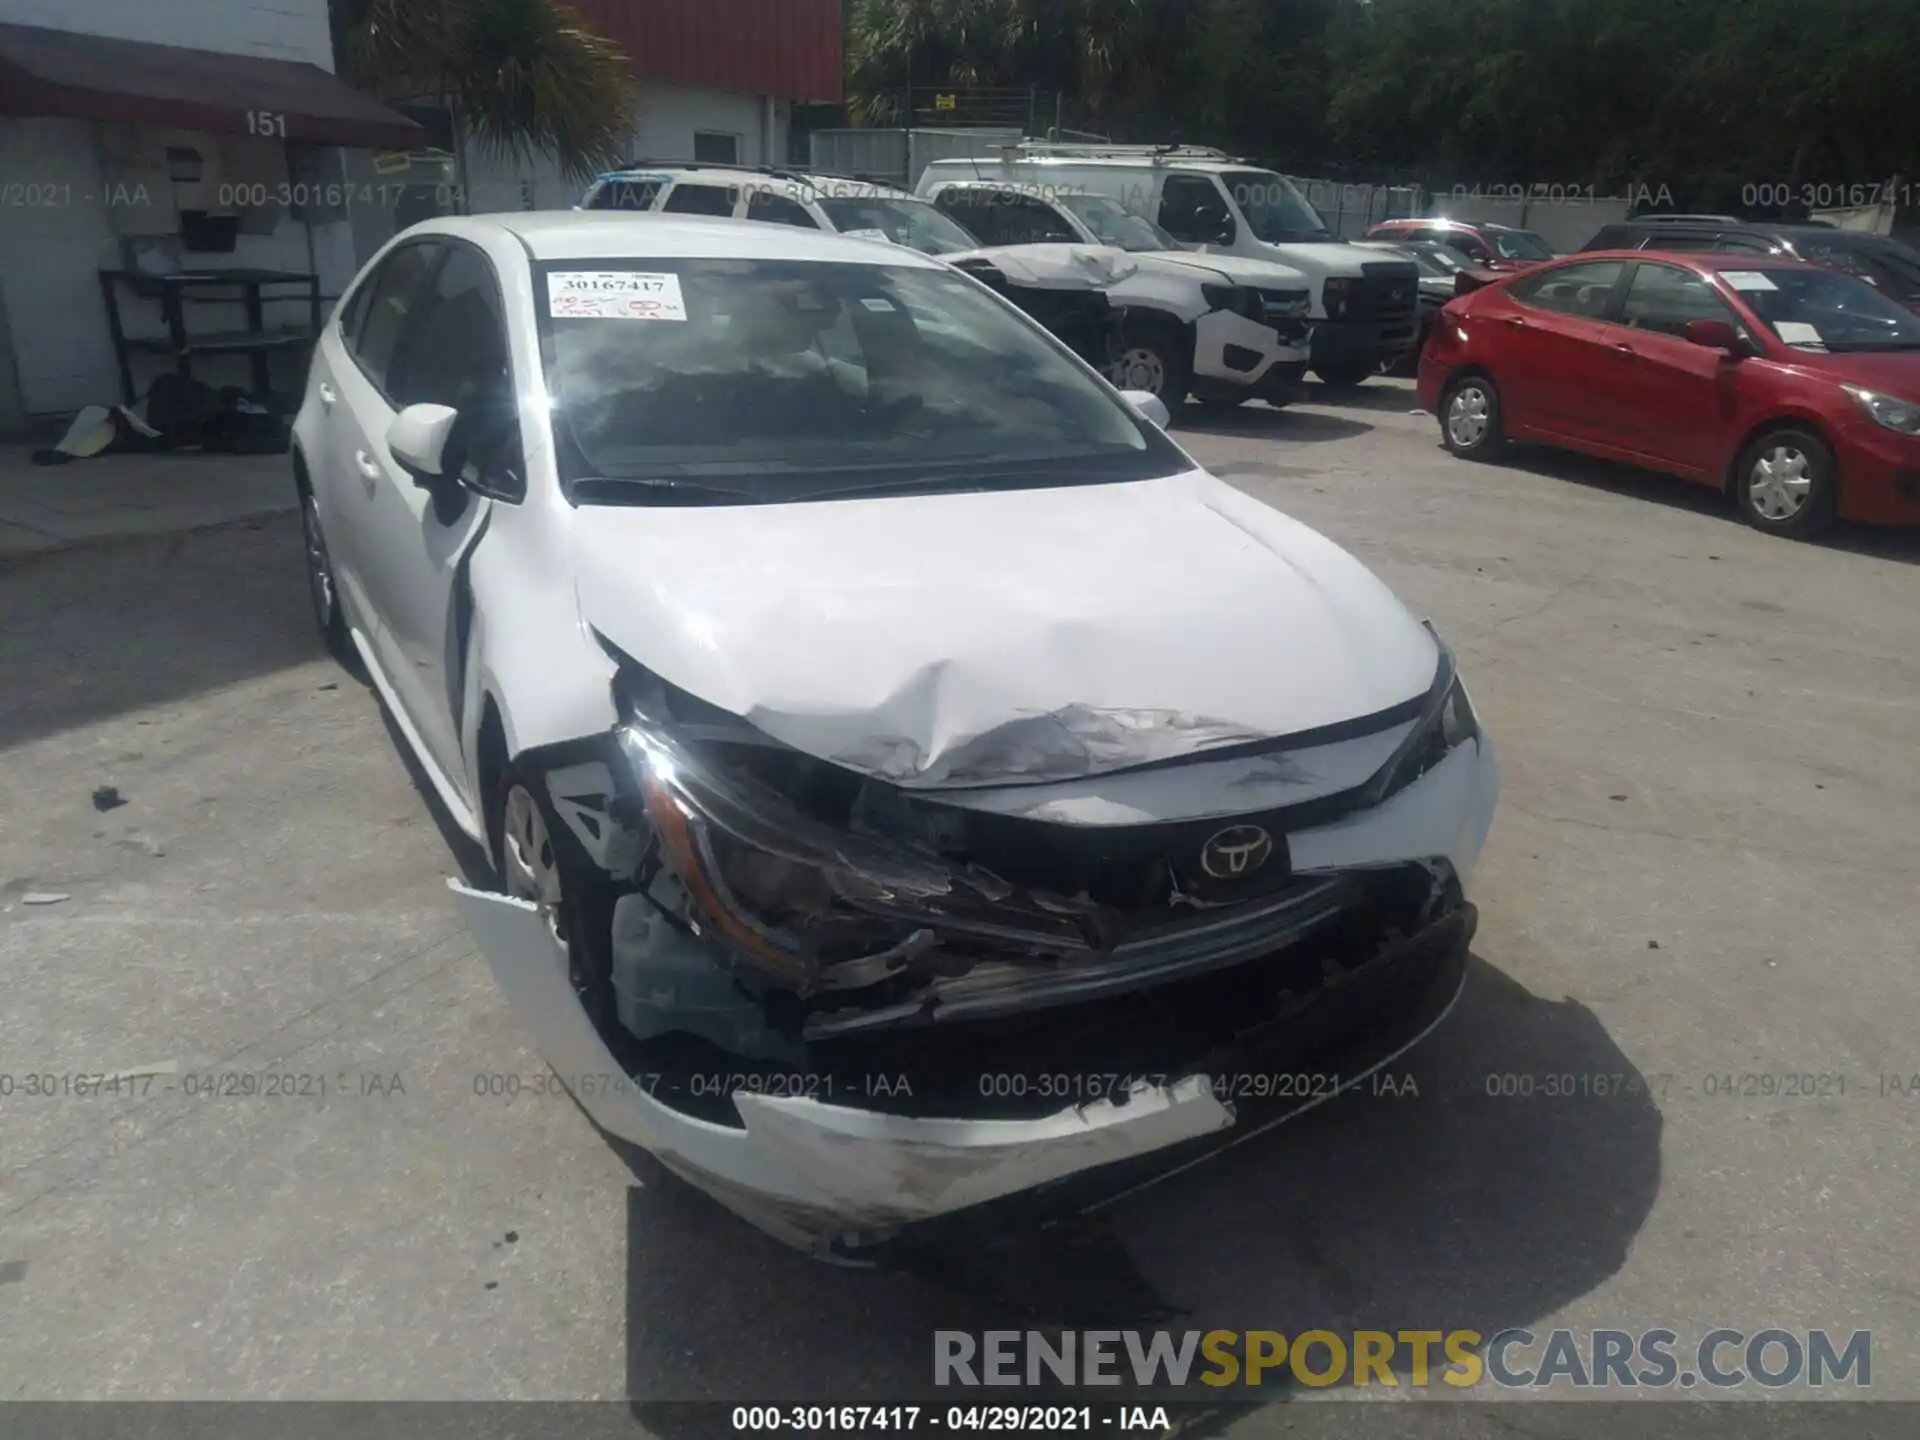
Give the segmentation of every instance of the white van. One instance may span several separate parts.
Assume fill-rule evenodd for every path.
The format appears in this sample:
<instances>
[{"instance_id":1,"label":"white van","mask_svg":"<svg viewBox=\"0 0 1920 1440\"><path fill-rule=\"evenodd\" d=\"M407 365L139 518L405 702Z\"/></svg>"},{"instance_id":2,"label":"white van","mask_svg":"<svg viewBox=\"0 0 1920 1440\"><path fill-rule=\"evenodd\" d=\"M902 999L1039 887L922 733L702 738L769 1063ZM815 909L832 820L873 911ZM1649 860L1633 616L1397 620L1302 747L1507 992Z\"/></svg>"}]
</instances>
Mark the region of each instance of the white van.
<instances>
[{"instance_id":1,"label":"white van","mask_svg":"<svg viewBox=\"0 0 1920 1440\"><path fill-rule=\"evenodd\" d=\"M1417 337L1418 269L1411 261L1390 258L1337 238L1297 188L1278 173L1210 148L1063 144L1029 141L994 156L934 161L923 173L915 192L927 197L960 180L989 181L1056 198L1083 195L1102 195L1155 222L1190 251L1278 262L1306 274L1312 287L1312 368L1328 385L1356 385L1411 348Z\"/></svg>"},{"instance_id":2,"label":"white van","mask_svg":"<svg viewBox=\"0 0 1920 1440\"><path fill-rule=\"evenodd\" d=\"M988 260L1000 281L1026 294L1099 290L1113 310L1114 338L1104 359L1090 358L1118 389L1151 392L1173 411L1190 395L1204 406L1230 408L1257 397L1278 408L1296 398L1309 361L1308 318L1312 302L1307 277L1283 265L1193 254L1146 226L1145 242L1118 246L1087 227L1055 219L1052 231L997 238L921 197L869 180L740 167L641 164L602 174L586 191L579 207L722 216L826 230L905 245L974 270L973 259Z\"/></svg>"}]
</instances>

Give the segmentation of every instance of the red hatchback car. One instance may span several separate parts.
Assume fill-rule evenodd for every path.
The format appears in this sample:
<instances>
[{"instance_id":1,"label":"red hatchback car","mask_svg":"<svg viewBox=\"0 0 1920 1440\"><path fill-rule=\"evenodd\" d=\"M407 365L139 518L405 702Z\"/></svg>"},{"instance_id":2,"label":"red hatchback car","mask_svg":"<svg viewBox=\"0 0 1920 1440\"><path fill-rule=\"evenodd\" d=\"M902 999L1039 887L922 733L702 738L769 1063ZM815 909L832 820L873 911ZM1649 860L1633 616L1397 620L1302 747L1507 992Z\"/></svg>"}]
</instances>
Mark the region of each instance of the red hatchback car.
<instances>
[{"instance_id":1,"label":"red hatchback car","mask_svg":"<svg viewBox=\"0 0 1920 1440\"><path fill-rule=\"evenodd\" d=\"M1587 452L1724 488L1751 524L1773 533L1809 535L1836 516L1881 523L1920 522L1920 318L1856 277L1798 262L1748 255L1592 251L1497 281L1449 302L1436 318L1418 368L1419 404L1439 418L1444 445L1456 455L1485 458L1510 439Z\"/></svg>"},{"instance_id":2,"label":"red hatchback car","mask_svg":"<svg viewBox=\"0 0 1920 1440\"><path fill-rule=\"evenodd\" d=\"M1420 241L1432 241L1450 246L1483 269L1499 272L1523 271L1555 258L1555 253L1543 238L1533 232L1495 223L1468 222L1439 217L1433 218L1404 218L1381 222L1369 228L1361 238L1372 241L1386 241L1404 244Z\"/></svg>"}]
</instances>

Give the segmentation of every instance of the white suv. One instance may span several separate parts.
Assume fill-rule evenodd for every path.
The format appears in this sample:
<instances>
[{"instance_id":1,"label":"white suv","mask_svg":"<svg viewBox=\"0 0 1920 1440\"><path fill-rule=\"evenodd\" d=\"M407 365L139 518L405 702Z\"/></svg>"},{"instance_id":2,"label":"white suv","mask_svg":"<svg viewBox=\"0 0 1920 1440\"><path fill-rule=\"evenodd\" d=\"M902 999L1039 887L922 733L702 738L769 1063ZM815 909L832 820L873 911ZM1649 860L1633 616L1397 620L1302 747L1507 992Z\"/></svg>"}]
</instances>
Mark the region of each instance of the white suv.
<instances>
[{"instance_id":1,"label":"white suv","mask_svg":"<svg viewBox=\"0 0 1920 1440\"><path fill-rule=\"evenodd\" d=\"M1018 197L943 186L939 205L878 182L767 169L639 164L600 176L581 199L582 210L636 210L757 220L891 241L967 266L984 259L1009 283L1028 292L1093 288L1105 294L1113 311L1114 334L1101 367L1119 388L1151 392L1172 410L1190 395L1205 406L1231 407L1257 397L1276 407L1298 397L1309 354L1310 287L1302 273L1271 262L1191 254L1139 216L1087 208L1088 220L1062 210L1036 225Z\"/></svg>"}]
</instances>

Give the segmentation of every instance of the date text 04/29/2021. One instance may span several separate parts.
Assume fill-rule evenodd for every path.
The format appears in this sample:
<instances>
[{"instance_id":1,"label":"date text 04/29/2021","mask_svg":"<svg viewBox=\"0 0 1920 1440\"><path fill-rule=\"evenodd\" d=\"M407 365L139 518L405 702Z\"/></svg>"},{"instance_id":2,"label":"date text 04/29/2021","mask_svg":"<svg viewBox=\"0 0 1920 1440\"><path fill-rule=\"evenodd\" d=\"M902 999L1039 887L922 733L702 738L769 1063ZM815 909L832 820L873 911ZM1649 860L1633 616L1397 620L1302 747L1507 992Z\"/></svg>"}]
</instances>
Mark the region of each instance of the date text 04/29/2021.
<instances>
[{"instance_id":1,"label":"date text 04/29/2021","mask_svg":"<svg viewBox=\"0 0 1920 1440\"><path fill-rule=\"evenodd\" d=\"M1164 1433L1172 1427L1168 1406L1110 1403L1067 1405L977 1404L947 1406L846 1404L834 1405L744 1405L731 1407L731 1427L734 1432L924 1434L946 1431L965 1432L1091 1433L1101 1431Z\"/></svg>"}]
</instances>

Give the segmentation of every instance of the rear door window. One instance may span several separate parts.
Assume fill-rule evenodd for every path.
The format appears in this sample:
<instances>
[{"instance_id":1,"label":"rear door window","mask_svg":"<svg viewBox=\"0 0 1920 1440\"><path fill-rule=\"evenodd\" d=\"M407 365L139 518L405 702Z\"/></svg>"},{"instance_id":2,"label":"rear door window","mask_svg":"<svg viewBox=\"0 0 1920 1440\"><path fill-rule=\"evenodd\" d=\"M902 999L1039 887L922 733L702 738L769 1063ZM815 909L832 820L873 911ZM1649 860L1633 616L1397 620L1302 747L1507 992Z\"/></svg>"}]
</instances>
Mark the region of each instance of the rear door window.
<instances>
[{"instance_id":1,"label":"rear door window","mask_svg":"<svg viewBox=\"0 0 1920 1440\"><path fill-rule=\"evenodd\" d=\"M652 209L664 182L657 180L614 179L603 183L591 196L585 208L595 210L645 211Z\"/></svg>"},{"instance_id":2,"label":"rear door window","mask_svg":"<svg viewBox=\"0 0 1920 1440\"><path fill-rule=\"evenodd\" d=\"M1509 293L1516 301L1534 308L1596 320L1604 319L1614 291L1625 268L1622 261L1596 261L1566 266L1529 276L1510 288Z\"/></svg>"},{"instance_id":3,"label":"rear door window","mask_svg":"<svg viewBox=\"0 0 1920 1440\"><path fill-rule=\"evenodd\" d=\"M662 208L665 212L726 217L732 217L739 193L736 188L694 183L681 183L674 186Z\"/></svg>"},{"instance_id":4,"label":"rear door window","mask_svg":"<svg viewBox=\"0 0 1920 1440\"><path fill-rule=\"evenodd\" d=\"M813 218L804 207L792 199L762 190L755 190L748 198L745 217L750 220L784 224L801 228L819 228Z\"/></svg>"}]
</instances>

